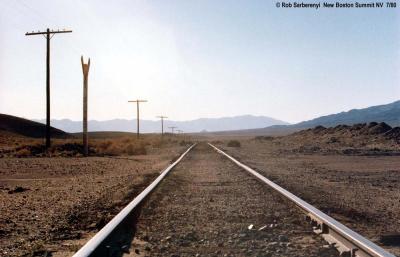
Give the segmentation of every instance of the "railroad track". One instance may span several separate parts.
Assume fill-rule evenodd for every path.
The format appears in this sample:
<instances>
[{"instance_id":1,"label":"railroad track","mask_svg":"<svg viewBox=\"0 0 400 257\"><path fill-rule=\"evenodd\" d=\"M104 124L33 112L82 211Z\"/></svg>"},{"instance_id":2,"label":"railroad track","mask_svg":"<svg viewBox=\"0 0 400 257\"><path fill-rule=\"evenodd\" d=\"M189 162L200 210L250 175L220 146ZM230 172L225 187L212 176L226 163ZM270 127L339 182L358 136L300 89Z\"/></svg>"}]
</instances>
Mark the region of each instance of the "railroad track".
<instances>
[{"instance_id":1,"label":"railroad track","mask_svg":"<svg viewBox=\"0 0 400 257\"><path fill-rule=\"evenodd\" d=\"M271 181L266 178L254 170L235 159L213 145L209 143L209 146L202 146L214 149L218 153L230 160L230 169L235 165L246 171L260 181L266 184L273 190L303 211L311 222L315 232L338 250L341 256L351 256L394 257L394 255L388 252L317 209ZM74 255L75 257L92 256L121 256L124 251L127 252L135 234L136 224L144 202L160 183L168 174L195 146L194 144L172 164L162 172L158 178L152 183L90 240ZM227 187L225 184L220 184L218 179L207 181L200 180L195 184L189 186L195 189L200 195L201 188L214 186ZM197 180L193 176L198 173L188 174L186 172L180 171L182 175L178 180L171 182L172 186L175 191L174 196L178 194L180 189L177 182L190 179ZM211 154L207 153L205 160L201 160L200 166L208 162L217 162L216 157L210 158ZM231 181L234 183L229 183L231 190L235 190L234 186L238 186L236 179ZM177 201L184 206L186 198L183 198ZM258 197L267 197L270 193L264 196L260 196L260 193L254 189ZM158 197L164 197L166 193L160 192ZM224 204L217 201L214 205L219 206ZM200 199L199 204L204 204L204 199ZM212 172L209 171L205 176L211 176ZM209 194L202 197L205 198L210 197L210 192ZM182 215L178 214L178 219L182 219ZM197 203L194 198L192 206ZM206 205L197 207L204 209ZM157 215L161 215L156 211L152 211ZM261 188L260 182L255 182ZM154 216L153 219L157 219L158 216ZM249 199L255 198L251 195ZM171 215L171 209L168 215ZM210 200L214 201L211 196ZM218 246L224 245L219 243ZM169 236L166 240L170 240ZM208 248L212 247L207 245Z\"/></svg>"}]
</instances>

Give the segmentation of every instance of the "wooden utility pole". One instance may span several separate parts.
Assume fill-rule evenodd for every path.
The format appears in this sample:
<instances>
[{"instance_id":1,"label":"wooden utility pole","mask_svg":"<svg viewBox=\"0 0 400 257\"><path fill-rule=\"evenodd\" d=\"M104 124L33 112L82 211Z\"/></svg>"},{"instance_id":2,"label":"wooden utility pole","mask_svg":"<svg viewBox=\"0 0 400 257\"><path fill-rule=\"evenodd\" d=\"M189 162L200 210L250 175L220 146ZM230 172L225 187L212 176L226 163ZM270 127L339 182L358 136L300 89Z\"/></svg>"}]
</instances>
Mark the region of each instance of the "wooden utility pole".
<instances>
[{"instance_id":1,"label":"wooden utility pole","mask_svg":"<svg viewBox=\"0 0 400 257\"><path fill-rule=\"evenodd\" d=\"M174 133L175 128L178 128L176 126L172 126L168 128L172 129L171 130L172 134L174 134Z\"/></svg>"},{"instance_id":2,"label":"wooden utility pole","mask_svg":"<svg viewBox=\"0 0 400 257\"><path fill-rule=\"evenodd\" d=\"M137 104L137 138L139 138L140 131L139 122L139 103L146 102L148 101L146 100L142 100L136 99L138 100L127 101L129 102L133 102Z\"/></svg>"},{"instance_id":3,"label":"wooden utility pole","mask_svg":"<svg viewBox=\"0 0 400 257\"><path fill-rule=\"evenodd\" d=\"M159 115L161 116L156 116L161 119L161 134L163 137L164 133L164 119L169 117L165 116Z\"/></svg>"},{"instance_id":4,"label":"wooden utility pole","mask_svg":"<svg viewBox=\"0 0 400 257\"><path fill-rule=\"evenodd\" d=\"M83 139L84 155L88 157L88 121L87 117L88 109L88 76L90 65L90 58L88 59L88 63L86 64L84 63L83 56L81 56L81 60L83 75Z\"/></svg>"},{"instance_id":5,"label":"wooden utility pole","mask_svg":"<svg viewBox=\"0 0 400 257\"><path fill-rule=\"evenodd\" d=\"M44 32L39 32L41 31L28 33L24 34L27 36L36 35L45 35L46 39L46 50L47 48L46 55L46 149L47 149L51 146L50 135L50 39L55 35L53 34L64 33L70 33L73 31L71 30L54 31L47 28L48 29Z\"/></svg>"},{"instance_id":6,"label":"wooden utility pole","mask_svg":"<svg viewBox=\"0 0 400 257\"><path fill-rule=\"evenodd\" d=\"M178 134L178 135L182 135L183 134L183 130L176 130ZM183 135L183 140L185 140L185 138Z\"/></svg>"}]
</instances>

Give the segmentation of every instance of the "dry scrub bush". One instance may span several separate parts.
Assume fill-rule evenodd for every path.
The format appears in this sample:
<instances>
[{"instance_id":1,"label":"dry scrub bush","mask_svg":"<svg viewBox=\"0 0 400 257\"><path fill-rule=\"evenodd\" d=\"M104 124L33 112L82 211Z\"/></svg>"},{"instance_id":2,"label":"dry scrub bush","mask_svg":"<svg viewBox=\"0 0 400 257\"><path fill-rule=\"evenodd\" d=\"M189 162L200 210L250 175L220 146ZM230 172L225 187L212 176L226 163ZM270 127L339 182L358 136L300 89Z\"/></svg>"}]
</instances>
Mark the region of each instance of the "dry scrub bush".
<instances>
[{"instance_id":1,"label":"dry scrub bush","mask_svg":"<svg viewBox=\"0 0 400 257\"><path fill-rule=\"evenodd\" d=\"M270 141L274 140L274 137L270 136L257 136L253 139L257 140L261 140L260 141L264 140L266 141Z\"/></svg>"},{"instance_id":2,"label":"dry scrub bush","mask_svg":"<svg viewBox=\"0 0 400 257\"><path fill-rule=\"evenodd\" d=\"M147 154L146 144L143 141L131 138L123 137L125 138L118 138L111 140L102 141L98 141L94 140L92 144L96 150L96 154L110 155L114 156L117 155L121 155L125 154L130 155L143 155Z\"/></svg>"},{"instance_id":3,"label":"dry scrub bush","mask_svg":"<svg viewBox=\"0 0 400 257\"><path fill-rule=\"evenodd\" d=\"M160 136L146 135L139 139L135 137L129 137L97 138L90 139L90 156L102 156L107 155L111 156L124 155L144 155L148 154L148 150L154 148L160 148L165 147L171 144L170 138L166 137L162 140ZM63 156L67 157L74 156L81 156L83 149L81 139L77 138L71 139L54 139L52 146L47 153L42 141L43 140L37 140L31 141L32 144L21 144L10 149L5 152L0 149L0 154L7 154L18 157L40 157L47 156L47 154L54 156Z\"/></svg>"},{"instance_id":4,"label":"dry scrub bush","mask_svg":"<svg viewBox=\"0 0 400 257\"><path fill-rule=\"evenodd\" d=\"M144 143L140 142L137 144L130 144L126 146L125 151L128 155L146 155L147 153L147 151Z\"/></svg>"},{"instance_id":5,"label":"dry scrub bush","mask_svg":"<svg viewBox=\"0 0 400 257\"><path fill-rule=\"evenodd\" d=\"M227 145L229 147L241 147L241 145L239 141L235 140L230 140Z\"/></svg>"},{"instance_id":6,"label":"dry scrub bush","mask_svg":"<svg viewBox=\"0 0 400 257\"><path fill-rule=\"evenodd\" d=\"M122 149L118 147L113 144L112 144L102 152L98 152L101 153L108 155L113 155L113 156L122 154Z\"/></svg>"},{"instance_id":7,"label":"dry scrub bush","mask_svg":"<svg viewBox=\"0 0 400 257\"><path fill-rule=\"evenodd\" d=\"M103 141L99 143L96 142L96 148L97 148L102 151L106 151L108 149L112 146L113 142L109 140L105 141Z\"/></svg>"},{"instance_id":8,"label":"dry scrub bush","mask_svg":"<svg viewBox=\"0 0 400 257\"><path fill-rule=\"evenodd\" d=\"M96 142L95 143L96 152L101 153L99 154L113 155L117 155L121 154L121 151L120 151L118 146L115 145L113 141L107 140L106 141Z\"/></svg>"},{"instance_id":9,"label":"dry scrub bush","mask_svg":"<svg viewBox=\"0 0 400 257\"><path fill-rule=\"evenodd\" d=\"M26 148L23 148L21 149L16 152L16 156L19 157L27 157L32 155L31 151L30 150Z\"/></svg>"},{"instance_id":10,"label":"dry scrub bush","mask_svg":"<svg viewBox=\"0 0 400 257\"><path fill-rule=\"evenodd\" d=\"M123 138L122 142L127 144L132 142L133 140L130 138Z\"/></svg>"},{"instance_id":11,"label":"dry scrub bush","mask_svg":"<svg viewBox=\"0 0 400 257\"><path fill-rule=\"evenodd\" d=\"M164 144L162 140L154 140L152 143L152 147L155 148L161 148L163 145Z\"/></svg>"}]
</instances>

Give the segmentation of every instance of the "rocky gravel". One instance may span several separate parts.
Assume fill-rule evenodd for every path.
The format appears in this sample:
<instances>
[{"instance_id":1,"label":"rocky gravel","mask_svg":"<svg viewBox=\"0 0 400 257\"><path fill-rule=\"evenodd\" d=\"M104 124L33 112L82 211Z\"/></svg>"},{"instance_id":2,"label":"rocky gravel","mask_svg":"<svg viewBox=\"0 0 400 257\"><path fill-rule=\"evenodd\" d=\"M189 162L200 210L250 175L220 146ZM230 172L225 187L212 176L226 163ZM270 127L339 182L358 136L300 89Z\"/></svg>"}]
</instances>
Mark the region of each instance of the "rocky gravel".
<instances>
[{"instance_id":1,"label":"rocky gravel","mask_svg":"<svg viewBox=\"0 0 400 257\"><path fill-rule=\"evenodd\" d=\"M329 246L319 237L312 232L311 227L305 220L303 214L290 203L275 192L249 175L222 156L203 143L199 145L188 154L185 158L159 186L142 209L137 225L137 232L131 247L130 256L307 256L338 256L337 250Z\"/></svg>"},{"instance_id":2,"label":"rocky gravel","mask_svg":"<svg viewBox=\"0 0 400 257\"><path fill-rule=\"evenodd\" d=\"M109 157L69 158L58 157L54 158L0 158L0 256L70 256L85 243L89 234L95 233L150 183L185 147L171 147L155 150L146 155L138 156Z\"/></svg>"},{"instance_id":3,"label":"rocky gravel","mask_svg":"<svg viewBox=\"0 0 400 257\"><path fill-rule=\"evenodd\" d=\"M241 148L227 147L227 142L222 142L217 145L247 165L255 169L268 178L310 203L355 231L368 238L389 251L400 256L400 157L393 155L381 155L382 149L397 149L399 145L392 147L393 142L381 142L377 149L378 155L344 155L334 149L340 149L352 144L358 144L357 148L366 153L370 148L369 144L374 144L372 139L369 143L366 137L362 142L358 137L355 143L348 137L346 144L338 143L335 147L330 143L328 147L316 137L313 142L308 130L304 138L300 133L288 137L270 138L266 140L253 139L247 140L241 140ZM302 153L297 151L288 151L288 149L297 149L307 144L321 149L313 152Z\"/></svg>"}]
</instances>

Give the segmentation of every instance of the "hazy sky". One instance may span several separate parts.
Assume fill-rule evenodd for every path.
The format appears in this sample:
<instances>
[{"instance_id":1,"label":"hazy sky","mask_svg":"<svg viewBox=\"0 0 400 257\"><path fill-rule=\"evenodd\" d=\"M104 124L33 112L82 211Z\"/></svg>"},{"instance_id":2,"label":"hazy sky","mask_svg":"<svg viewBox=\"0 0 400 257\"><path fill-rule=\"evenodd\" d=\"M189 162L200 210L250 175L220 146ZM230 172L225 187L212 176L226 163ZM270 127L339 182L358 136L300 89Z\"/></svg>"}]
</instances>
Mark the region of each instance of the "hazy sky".
<instances>
[{"instance_id":1,"label":"hazy sky","mask_svg":"<svg viewBox=\"0 0 400 257\"><path fill-rule=\"evenodd\" d=\"M134 104L127 104L128 100L139 98L150 100L141 107L142 118L154 120L156 115L163 114L175 120L248 114L269 116L291 122L296 122L335 112L391 102L400 99L400 12L396 9L307 10L277 9L273 0L250 1L178 0L121 1L67 0L0 0L0 112L30 118L45 118L45 38L41 36L24 36L26 31L69 28L74 33L54 35L51 42L52 118L68 118L80 121L82 114L82 76L80 56L91 57L92 63L89 75L89 119L133 118L136 112Z\"/></svg>"}]
</instances>

